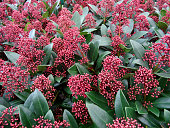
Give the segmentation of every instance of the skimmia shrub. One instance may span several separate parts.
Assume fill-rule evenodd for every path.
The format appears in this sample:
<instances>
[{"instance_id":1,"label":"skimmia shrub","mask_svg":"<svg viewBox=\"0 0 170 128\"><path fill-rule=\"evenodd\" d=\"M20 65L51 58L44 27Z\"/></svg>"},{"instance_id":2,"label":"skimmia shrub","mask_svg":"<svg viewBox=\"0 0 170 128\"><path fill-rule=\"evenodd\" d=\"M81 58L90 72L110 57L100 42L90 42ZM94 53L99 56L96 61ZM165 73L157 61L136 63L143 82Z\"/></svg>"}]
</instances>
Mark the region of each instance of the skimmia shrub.
<instances>
[{"instance_id":1,"label":"skimmia shrub","mask_svg":"<svg viewBox=\"0 0 170 128\"><path fill-rule=\"evenodd\" d=\"M73 128L170 128L170 4L169 0L26 0L2 0L0 3L0 128L66 128L64 127Z\"/></svg>"}]
</instances>

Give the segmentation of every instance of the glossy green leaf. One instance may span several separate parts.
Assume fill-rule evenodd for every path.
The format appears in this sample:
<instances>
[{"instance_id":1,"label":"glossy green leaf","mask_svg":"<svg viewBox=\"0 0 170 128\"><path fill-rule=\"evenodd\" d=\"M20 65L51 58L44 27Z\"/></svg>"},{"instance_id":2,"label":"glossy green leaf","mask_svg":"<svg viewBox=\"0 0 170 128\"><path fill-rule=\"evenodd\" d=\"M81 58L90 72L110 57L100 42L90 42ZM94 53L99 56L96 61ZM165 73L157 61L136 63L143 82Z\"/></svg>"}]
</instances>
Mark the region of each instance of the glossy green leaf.
<instances>
[{"instance_id":1,"label":"glossy green leaf","mask_svg":"<svg viewBox=\"0 0 170 128\"><path fill-rule=\"evenodd\" d=\"M111 38L107 37L102 37L98 35L95 35L93 40L91 41L94 42L98 42L99 44L99 46L110 46L112 41Z\"/></svg>"},{"instance_id":2,"label":"glossy green leaf","mask_svg":"<svg viewBox=\"0 0 170 128\"><path fill-rule=\"evenodd\" d=\"M134 25L134 23L133 19L129 19L129 23L130 21L129 26L123 26L122 29L125 34L130 34L132 32Z\"/></svg>"},{"instance_id":3,"label":"glossy green leaf","mask_svg":"<svg viewBox=\"0 0 170 128\"><path fill-rule=\"evenodd\" d=\"M45 119L47 119L50 120L53 124L55 120L54 117L54 116L51 110L49 110L46 114L44 118Z\"/></svg>"},{"instance_id":4,"label":"glossy green leaf","mask_svg":"<svg viewBox=\"0 0 170 128\"><path fill-rule=\"evenodd\" d=\"M81 23L82 24L85 18L89 11L89 8L88 7L84 7L83 9L83 13L80 17Z\"/></svg>"},{"instance_id":5,"label":"glossy green leaf","mask_svg":"<svg viewBox=\"0 0 170 128\"><path fill-rule=\"evenodd\" d=\"M43 59L42 65L47 65L47 64L49 61L52 53L53 43L50 44L44 47L44 49L43 49L46 55Z\"/></svg>"},{"instance_id":6,"label":"glossy green leaf","mask_svg":"<svg viewBox=\"0 0 170 128\"><path fill-rule=\"evenodd\" d=\"M27 101L26 100L29 95L29 93L27 92L13 92L17 97L23 101Z\"/></svg>"},{"instance_id":7,"label":"glossy green leaf","mask_svg":"<svg viewBox=\"0 0 170 128\"><path fill-rule=\"evenodd\" d=\"M170 109L170 98L168 97L159 97L161 98L156 99L153 103L154 106L158 108L166 109Z\"/></svg>"},{"instance_id":8,"label":"glossy green leaf","mask_svg":"<svg viewBox=\"0 0 170 128\"><path fill-rule=\"evenodd\" d=\"M110 51L106 51L102 53L101 53L98 58L96 64L96 69L98 69L102 66L102 62L105 58L105 57L111 53Z\"/></svg>"},{"instance_id":9,"label":"glossy green leaf","mask_svg":"<svg viewBox=\"0 0 170 128\"><path fill-rule=\"evenodd\" d=\"M25 102L24 104L25 108L26 106L29 110L32 105L33 105L34 93L33 91L28 97Z\"/></svg>"},{"instance_id":10,"label":"glossy green leaf","mask_svg":"<svg viewBox=\"0 0 170 128\"><path fill-rule=\"evenodd\" d=\"M4 111L6 108L9 108L5 106L0 104L0 112Z\"/></svg>"},{"instance_id":11,"label":"glossy green leaf","mask_svg":"<svg viewBox=\"0 0 170 128\"><path fill-rule=\"evenodd\" d=\"M152 113L158 117L159 117L160 113L159 109L158 109L154 107L149 106L148 109L148 111L152 112Z\"/></svg>"},{"instance_id":12,"label":"glossy green leaf","mask_svg":"<svg viewBox=\"0 0 170 128\"><path fill-rule=\"evenodd\" d=\"M128 48L123 45L124 44L119 44L119 47L123 50L128 53L129 52L131 51L131 48Z\"/></svg>"},{"instance_id":13,"label":"glossy green leaf","mask_svg":"<svg viewBox=\"0 0 170 128\"><path fill-rule=\"evenodd\" d=\"M95 43L90 43L89 48L90 46L90 50L88 51L88 55L91 61L95 62L98 56L99 48L99 43L97 42L93 42Z\"/></svg>"},{"instance_id":14,"label":"glossy green leaf","mask_svg":"<svg viewBox=\"0 0 170 128\"><path fill-rule=\"evenodd\" d=\"M167 13L166 10L161 10L161 12L160 12L162 17L167 15L165 14Z\"/></svg>"},{"instance_id":15,"label":"glossy green leaf","mask_svg":"<svg viewBox=\"0 0 170 128\"><path fill-rule=\"evenodd\" d=\"M33 101L34 110L36 114L37 117L44 116L45 116L49 109L49 107L45 97L43 95L37 88L34 92L34 99L32 99Z\"/></svg>"},{"instance_id":16,"label":"glossy green leaf","mask_svg":"<svg viewBox=\"0 0 170 128\"><path fill-rule=\"evenodd\" d=\"M88 4L92 9L95 13L96 11L97 13L98 9L96 6L89 4Z\"/></svg>"},{"instance_id":17,"label":"glossy green leaf","mask_svg":"<svg viewBox=\"0 0 170 128\"><path fill-rule=\"evenodd\" d=\"M103 109L107 111L108 110L110 110L109 106L108 108L108 103L105 97L99 93L94 91L89 91L91 92L87 92L85 93L89 99Z\"/></svg>"},{"instance_id":18,"label":"glossy green leaf","mask_svg":"<svg viewBox=\"0 0 170 128\"><path fill-rule=\"evenodd\" d=\"M29 38L30 38L34 39L35 37L35 29L32 29L29 33Z\"/></svg>"},{"instance_id":19,"label":"glossy green leaf","mask_svg":"<svg viewBox=\"0 0 170 128\"><path fill-rule=\"evenodd\" d=\"M142 60L143 59L136 59L131 63L137 64L141 66L149 68L148 63L147 62Z\"/></svg>"},{"instance_id":20,"label":"glossy green leaf","mask_svg":"<svg viewBox=\"0 0 170 128\"><path fill-rule=\"evenodd\" d=\"M11 8L13 10L18 10L16 5L14 4L12 4L4 3Z\"/></svg>"},{"instance_id":21,"label":"glossy green leaf","mask_svg":"<svg viewBox=\"0 0 170 128\"><path fill-rule=\"evenodd\" d=\"M63 119L67 121L70 125L70 128L78 128L78 125L75 119L71 113L67 110L65 108L63 115Z\"/></svg>"},{"instance_id":22,"label":"glossy green leaf","mask_svg":"<svg viewBox=\"0 0 170 128\"><path fill-rule=\"evenodd\" d=\"M154 73L157 75L163 78L170 78L170 72L165 72L167 73Z\"/></svg>"},{"instance_id":23,"label":"glossy green leaf","mask_svg":"<svg viewBox=\"0 0 170 128\"><path fill-rule=\"evenodd\" d=\"M135 108L129 107L125 107L126 117L136 119L137 117L136 113L134 109Z\"/></svg>"},{"instance_id":24,"label":"glossy green leaf","mask_svg":"<svg viewBox=\"0 0 170 128\"><path fill-rule=\"evenodd\" d=\"M128 73L126 74L121 78L126 79L133 76L135 74L133 73Z\"/></svg>"},{"instance_id":25,"label":"glossy green leaf","mask_svg":"<svg viewBox=\"0 0 170 128\"><path fill-rule=\"evenodd\" d=\"M129 38L132 40L134 40L138 39L148 33L147 31L140 31L138 32L137 32Z\"/></svg>"},{"instance_id":26,"label":"glossy green leaf","mask_svg":"<svg viewBox=\"0 0 170 128\"><path fill-rule=\"evenodd\" d=\"M140 44L137 42L133 40L130 40L133 50L137 59L142 59L144 57L145 51L144 47Z\"/></svg>"},{"instance_id":27,"label":"glossy green leaf","mask_svg":"<svg viewBox=\"0 0 170 128\"><path fill-rule=\"evenodd\" d=\"M54 78L52 74L51 73L48 77L51 82L51 85L55 84L54 83Z\"/></svg>"},{"instance_id":28,"label":"glossy green leaf","mask_svg":"<svg viewBox=\"0 0 170 128\"><path fill-rule=\"evenodd\" d=\"M0 105L2 105L6 107L10 107L10 104L2 97L0 97Z\"/></svg>"},{"instance_id":29,"label":"glossy green leaf","mask_svg":"<svg viewBox=\"0 0 170 128\"><path fill-rule=\"evenodd\" d=\"M163 31L160 29L155 27L155 29L153 26L153 29L158 36L160 38L164 36L165 35Z\"/></svg>"},{"instance_id":30,"label":"glossy green leaf","mask_svg":"<svg viewBox=\"0 0 170 128\"><path fill-rule=\"evenodd\" d=\"M107 35L107 28L103 23L101 26L101 34L102 36Z\"/></svg>"},{"instance_id":31,"label":"glossy green leaf","mask_svg":"<svg viewBox=\"0 0 170 128\"><path fill-rule=\"evenodd\" d=\"M128 102L126 98L121 89L117 92L115 100L115 109L116 117L121 118L121 117L125 117L126 116L125 111L125 107L130 107Z\"/></svg>"},{"instance_id":32,"label":"glossy green leaf","mask_svg":"<svg viewBox=\"0 0 170 128\"><path fill-rule=\"evenodd\" d=\"M75 64L68 69L69 74L73 76L78 74L79 72L76 65Z\"/></svg>"},{"instance_id":33,"label":"glossy green leaf","mask_svg":"<svg viewBox=\"0 0 170 128\"><path fill-rule=\"evenodd\" d=\"M33 128L32 127L34 123L35 125L34 116L30 110L22 105L19 105L19 115L22 125L29 128Z\"/></svg>"},{"instance_id":34,"label":"glossy green leaf","mask_svg":"<svg viewBox=\"0 0 170 128\"><path fill-rule=\"evenodd\" d=\"M98 29L92 28L88 29L86 29L81 32L85 32L90 33L96 31Z\"/></svg>"},{"instance_id":35,"label":"glossy green leaf","mask_svg":"<svg viewBox=\"0 0 170 128\"><path fill-rule=\"evenodd\" d=\"M75 65L76 65L79 72L79 73L83 75L85 73L90 74L90 73L87 68L82 65L78 63L75 63Z\"/></svg>"},{"instance_id":36,"label":"glossy green leaf","mask_svg":"<svg viewBox=\"0 0 170 128\"><path fill-rule=\"evenodd\" d=\"M159 120L157 120L152 116L148 114L145 114L143 115L139 117L138 116L139 121L146 125L150 128L160 128L161 127L160 124Z\"/></svg>"},{"instance_id":37,"label":"glossy green leaf","mask_svg":"<svg viewBox=\"0 0 170 128\"><path fill-rule=\"evenodd\" d=\"M164 110L164 118L167 123L170 123L170 111L169 111L165 109Z\"/></svg>"},{"instance_id":38,"label":"glossy green leaf","mask_svg":"<svg viewBox=\"0 0 170 128\"><path fill-rule=\"evenodd\" d=\"M80 28L81 22L80 17L80 13L79 15L78 11L77 11L73 14L72 21L74 21L76 25L76 27Z\"/></svg>"},{"instance_id":39,"label":"glossy green leaf","mask_svg":"<svg viewBox=\"0 0 170 128\"><path fill-rule=\"evenodd\" d=\"M106 128L106 124L111 123L112 123L112 119L113 120L111 116L105 111L96 105L91 103L87 101L86 104L86 106L90 115L91 118L96 127L101 128Z\"/></svg>"},{"instance_id":40,"label":"glossy green leaf","mask_svg":"<svg viewBox=\"0 0 170 128\"><path fill-rule=\"evenodd\" d=\"M17 65L16 61L17 61L20 55L17 53L8 51L4 51L5 54L10 61L16 65Z\"/></svg>"},{"instance_id":41,"label":"glossy green leaf","mask_svg":"<svg viewBox=\"0 0 170 128\"><path fill-rule=\"evenodd\" d=\"M63 76L59 77L56 76L55 79L59 84L64 77Z\"/></svg>"},{"instance_id":42,"label":"glossy green leaf","mask_svg":"<svg viewBox=\"0 0 170 128\"><path fill-rule=\"evenodd\" d=\"M168 26L165 22L159 21L158 22L158 27L164 31L166 31L168 27Z\"/></svg>"},{"instance_id":43,"label":"glossy green leaf","mask_svg":"<svg viewBox=\"0 0 170 128\"><path fill-rule=\"evenodd\" d=\"M9 102L11 104L9 105L15 107L23 103L23 101L19 99L15 99L17 100L13 100Z\"/></svg>"},{"instance_id":44,"label":"glossy green leaf","mask_svg":"<svg viewBox=\"0 0 170 128\"><path fill-rule=\"evenodd\" d=\"M148 114L147 110L145 109L140 101L136 101L135 103L137 110L138 113L141 114Z\"/></svg>"},{"instance_id":45,"label":"glossy green leaf","mask_svg":"<svg viewBox=\"0 0 170 128\"><path fill-rule=\"evenodd\" d=\"M51 65L38 65L37 69L38 67L38 71L42 71L42 72L46 70L46 68L50 66Z\"/></svg>"}]
</instances>

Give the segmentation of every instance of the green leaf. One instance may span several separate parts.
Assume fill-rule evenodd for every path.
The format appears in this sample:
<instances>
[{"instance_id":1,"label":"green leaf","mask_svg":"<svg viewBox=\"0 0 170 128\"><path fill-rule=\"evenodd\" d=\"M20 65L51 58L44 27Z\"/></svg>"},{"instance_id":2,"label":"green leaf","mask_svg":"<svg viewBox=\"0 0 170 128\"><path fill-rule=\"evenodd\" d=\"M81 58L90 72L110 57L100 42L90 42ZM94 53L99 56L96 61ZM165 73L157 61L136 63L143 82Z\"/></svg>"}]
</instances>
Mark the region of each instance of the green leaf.
<instances>
[{"instance_id":1,"label":"green leaf","mask_svg":"<svg viewBox=\"0 0 170 128\"><path fill-rule=\"evenodd\" d=\"M150 127L153 128L160 128L161 127L159 121L160 120L157 120L152 116L148 114L145 114L137 118L141 121L139 122L141 122L146 125L150 128Z\"/></svg>"},{"instance_id":2,"label":"green leaf","mask_svg":"<svg viewBox=\"0 0 170 128\"><path fill-rule=\"evenodd\" d=\"M42 72L46 70L46 68L50 66L51 65L38 65L38 67L37 67L39 71L43 71Z\"/></svg>"},{"instance_id":3,"label":"green leaf","mask_svg":"<svg viewBox=\"0 0 170 128\"><path fill-rule=\"evenodd\" d=\"M68 86L64 88L64 90L66 93L71 95L72 93L69 87Z\"/></svg>"},{"instance_id":4,"label":"green leaf","mask_svg":"<svg viewBox=\"0 0 170 128\"><path fill-rule=\"evenodd\" d=\"M87 92L85 93L89 99L103 109L107 111L110 110L110 107L108 107L108 103L105 97L99 93L94 91L89 91L91 92Z\"/></svg>"},{"instance_id":5,"label":"green leaf","mask_svg":"<svg viewBox=\"0 0 170 128\"><path fill-rule=\"evenodd\" d=\"M29 95L29 93L27 92L13 92L17 97L23 101L27 101L26 100Z\"/></svg>"},{"instance_id":6,"label":"green leaf","mask_svg":"<svg viewBox=\"0 0 170 128\"><path fill-rule=\"evenodd\" d=\"M159 117L160 112L159 109L158 109L154 107L149 106L148 109L148 111L152 112L152 113L158 117Z\"/></svg>"},{"instance_id":7,"label":"green leaf","mask_svg":"<svg viewBox=\"0 0 170 128\"><path fill-rule=\"evenodd\" d=\"M56 76L55 79L59 84L64 77L63 76L59 77Z\"/></svg>"},{"instance_id":8,"label":"green leaf","mask_svg":"<svg viewBox=\"0 0 170 128\"><path fill-rule=\"evenodd\" d=\"M135 73L128 73L126 74L121 78L126 79L132 77L134 74Z\"/></svg>"},{"instance_id":9,"label":"green leaf","mask_svg":"<svg viewBox=\"0 0 170 128\"><path fill-rule=\"evenodd\" d=\"M124 44L119 44L119 47L123 50L128 53L129 52L131 51L131 48L128 48L123 45Z\"/></svg>"},{"instance_id":10,"label":"green leaf","mask_svg":"<svg viewBox=\"0 0 170 128\"><path fill-rule=\"evenodd\" d=\"M170 109L170 98L168 97L161 97L157 99L153 102L153 106L154 106L158 108L166 109Z\"/></svg>"},{"instance_id":11,"label":"green leaf","mask_svg":"<svg viewBox=\"0 0 170 128\"><path fill-rule=\"evenodd\" d=\"M138 113L141 114L148 114L147 110L143 107L142 103L138 101L135 102L135 103L137 110Z\"/></svg>"},{"instance_id":12,"label":"green leaf","mask_svg":"<svg viewBox=\"0 0 170 128\"><path fill-rule=\"evenodd\" d=\"M4 3L8 6L13 10L17 10L17 6L13 4Z\"/></svg>"},{"instance_id":13,"label":"green leaf","mask_svg":"<svg viewBox=\"0 0 170 128\"><path fill-rule=\"evenodd\" d=\"M133 50L137 59L142 59L143 56L144 58L145 51L144 47L140 44L137 42L133 40L130 40Z\"/></svg>"},{"instance_id":14,"label":"green leaf","mask_svg":"<svg viewBox=\"0 0 170 128\"><path fill-rule=\"evenodd\" d=\"M98 29L93 28L89 28L91 29L86 29L81 32L85 32L90 33L97 30Z\"/></svg>"},{"instance_id":15,"label":"green leaf","mask_svg":"<svg viewBox=\"0 0 170 128\"><path fill-rule=\"evenodd\" d=\"M129 19L129 23L130 21L129 26L123 26L122 29L125 34L130 34L132 32L134 25L134 23L133 19Z\"/></svg>"},{"instance_id":16,"label":"green leaf","mask_svg":"<svg viewBox=\"0 0 170 128\"><path fill-rule=\"evenodd\" d=\"M89 48L90 46L90 50L88 51L88 55L91 61L95 62L98 56L99 48L99 43L97 42L93 43L90 43Z\"/></svg>"},{"instance_id":17,"label":"green leaf","mask_svg":"<svg viewBox=\"0 0 170 128\"><path fill-rule=\"evenodd\" d=\"M75 64L68 69L69 74L73 76L78 74L79 71L78 70L76 65Z\"/></svg>"},{"instance_id":18,"label":"green leaf","mask_svg":"<svg viewBox=\"0 0 170 128\"><path fill-rule=\"evenodd\" d=\"M33 109L33 102L34 96L34 92L32 92L28 97L25 102L24 105L26 107L31 110L30 108L32 107Z\"/></svg>"},{"instance_id":19,"label":"green leaf","mask_svg":"<svg viewBox=\"0 0 170 128\"><path fill-rule=\"evenodd\" d=\"M96 105L93 104L87 101L86 104L86 106L90 115L91 118L95 125L96 126L99 128L106 128L106 124L112 123L112 119L113 120L111 116L105 111Z\"/></svg>"},{"instance_id":20,"label":"green leaf","mask_svg":"<svg viewBox=\"0 0 170 128\"><path fill-rule=\"evenodd\" d=\"M165 22L159 21L158 22L158 27L164 31L166 31L168 27L168 26Z\"/></svg>"},{"instance_id":21,"label":"green leaf","mask_svg":"<svg viewBox=\"0 0 170 128\"><path fill-rule=\"evenodd\" d=\"M33 101L34 110L36 114L37 117L44 116L46 116L44 115L48 112L49 108L48 104L45 98L41 92L37 89L34 91L34 99L32 99Z\"/></svg>"},{"instance_id":22,"label":"green leaf","mask_svg":"<svg viewBox=\"0 0 170 128\"><path fill-rule=\"evenodd\" d=\"M156 23L155 22L152 18L148 17L147 18L147 19L150 25L150 27L156 27Z\"/></svg>"},{"instance_id":23,"label":"green leaf","mask_svg":"<svg viewBox=\"0 0 170 128\"><path fill-rule=\"evenodd\" d=\"M117 92L115 100L115 109L116 117L121 118L121 117L125 117L126 116L125 113L125 107L130 107L128 102L126 98L121 89Z\"/></svg>"},{"instance_id":24,"label":"green leaf","mask_svg":"<svg viewBox=\"0 0 170 128\"><path fill-rule=\"evenodd\" d=\"M85 73L90 74L90 73L87 69L87 68L82 65L78 63L75 63L75 65L76 65L79 72L79 73L83 75Z\"/></svg>"},{"instance_id":25,"label":"green leaf","mask_svg":"<svg viewBox=\"0 0 170 128\"><path fill-rule=\"evenodd\" d=\"M54 78L52 74L51 73L48 77L51 82L51 85L55 84L54 83Z\"/></svg>"},{"instance_id":26,"label":"green leaf","mask_svg":"<svg viewBox=\"0 0 170 128\"><path fill-rule=\"evenodd\" d=\"M170 123L170 111L169 111L165 109L164 110L164 118L167 123Z\"/></svg>"},{"instance_id":27,"label":"green leaf","mask_svg":"<svg viewBox=\"0 0 170 128\"><path fill-rule=\"evenodd\" d=\"M34 116L30 110L22 105L19 105L19 115L22 125L29 128L33 128L32 127L34 123L35 125Z\"/></svg>"},{"instance_id":28,"label":"green leaf","mask_svg":"<svg viewBox=\"0 0 170 128\"><path fill-rule=\"evenodd\" d=\"M167 15L165 14L167 13L166 10L161 10L161 12L160 12L162 17Z\"/></svg>"},{"instance_id":29,"label":"green leaf","mask_svg":"<svg viewBox=\"0 0 170 128\"><path fill-rule=\"evenodd\" d=\"M3 106L5 105L0 105L0 113L6 109L8 107ZM0 116L1 118L1 114Z\"/></svg>"},{"instance_id":30,"label":"green leaf","mask_svg":"<svg viewBox=\"0 0 170 128\"><path fill-rule=\"evenodd\" d=\"M170 78L170 72L165 72L167 73L154 73L157 75L163 78Z\"/></svg>"},{"instance_id":31,"label":"green leaf","mask_svg":"<svg viewBox=\"0 0 170 128\"><path fill-rule=\"evenodd\" d=\"M67 110L65 108L63 115L63 119L67 121L70 125L71 128L78 128L78 125L75 119L71 113Z\"/></svg>"},{"instance_id":32,"label":"green leaf","mask_svg":"<svg viewBox=\"0 0 170 128\"><path fill-rule=\"evenodd\" d=\"M73 14L72 21L74 21L76 25L76 27L80 28L81 22L80 17L80 13L79 15L78 11L77 11Z\"/></svg>"},{"instance_id":33,"label":"green leaf","mask_svg":"<svg viewBox=\"0 0 170 128\"><path fill-rule=\"evenodd\" d=\"M17 53L8 51L4 51L5 54L10 61L16 65L17 65L16 61L17 61L20 55Z\"/></svg>"},{"instance_id":34,"label":"green leaf","mask_svg":"<svg viewBox=\"0 0 170 128\"><path fill-rule=\"evenodd\" d=\"M107 37L102 37L98 35L95 35L93 40L91 41L94 42L98 42L99 44L99 46L110 46L112 41L111 38Z\"/></svg>"},{"instance_id":35,"label":"green leaf","mask_svg":"<svg viewBox=\"0 0 170 128\"><path fill-rule=\"evenodd\" d=\"M96 6L89 4L88 4L92 9L95 13L96 11L97 13L98 9Z\"/></svg>"},{"instance_id":36,"label":"green leaf","mask_svg":"<svg viewBox=\"0 0 170 128\"><path fill-rule=\"evenodd\" d=\"M150 68L149 67L147 62L142 60L143 59L135 59L132 63L140 65L144 67Z\"/></svg>"},{"instance_id":37,"label":"green leaf","mask_svg":"<svg viewBox=\"0 0 170 128\"><path fill-rule=\"evenodd\" d=\"M154 27L153 28L153 29L158 36L160 38L164 36L165 35L163 31L161 29Z\"/></svg>"},{"instance_id":38,"label":"green leaf","mask_svg":"<svg viewBox=\"0 0 170 128\"><path fill-rule=\"evenodd\" d=\"M138 39L148 33L147 31L140 31L138 32L137 32L132 36L129 38L132 40L134 40Z\"/></svg>"},{"instance_id":39,"label":"green leaf","mask_svg":"<svg viewBox=\"0 0 170 128\"><path fill-rule=\"evenodd\" d=\"M46 65L50 59L52 51L53 45L53 43L50 44L44 47L44 49L43 49L46 55L43 59L42 65Z\"/></svg>"},{"instance_id":40,"label":"green leaf","mask_svg":"<svg viewBox=\"0 0 170 128\"><path fill-rule=\"evenodd\" d=\"M35 37L35 29L32 29L29 33L29 38L30 38L34 39Z\"/></svg>"},{"instance_id":41,"label":"green leaf","mask_svg":"<svg viewBox=\"0 0 170 128\"><path fill-rule=\"evenodd\" d=\"M53 13L54 9L58 6L60 1L58 0L57 1L53 6L50 11L50 13Z\"/></svg>"},{"instance_id":42,"label":"green leaf","mask_svg":"<svg viewBox=\"0 0 170 128\"><path fill-rule=\"evenodd\" d=\"M25 26L24 31L29 31L27 28L29 24L30 24L32 23L28 22L27 23Z\"/></svg>"},{"instance_id":43,"label":"green leaf","mask_svg":"<svg viewBox=\"0 0 170 128\"><path fill-rule=\"evenodd\" d=\"M134 109L135 108L129 107L125 107L126 117L136 119L137 117L136 118L136 113Z\"/></svg>"},{"instance_id":44,"label":"green leaf","mask_svg":"<svg viewBox=\"0 0 170 128\"><path fill-rule=\"evenodd\" d=\"M10 104L2 97L0 97L0 105L2 105L6 107L10 107Z\"/></svg>"},{"instance_id":45,"label":"green leaf","mask_svg":"<svg viewBox=\"0 0 170 128\"><path fill-rule=\"evenodd\" d=\"M50 120L53 124L55 120L54 117L54 116L51 110L49 110L46 114L44 118L45 119L47 119Z\"/></svg>"},{"instance_id":46,"label":"green leaf","mask_svg":"<svg viewBox=\"0 0 170 128\"><path fill-rule=\"evenodd\" d=\"M83 13L80 17L81 23L82 24L85 18L89 11L88 7L84 7L83 9Z\"/></svg>"},{"instance_id":47,"label":"green leaf","mask_svg":"<svg viewBox=\"0 0 170 128\"><path fill-rule=\"evenodd\" d=\"M12 105L14 107L19 105L23 103L23 101L19 99L15 99L17 100L13 100L9 102L11 107Z\"/></svg>"},{"instance_id":48,"label":"green leaf","mask_svg":"<svg viewBox=\"0 0 170 128\"><path fill-rule=\"evenodd\" d=\"M103 24L102 23L101 30L101 34L102 36L107 35L107 27Z\"/></svg>"},{"instance_id":49,"label":"green leaf","mask_svg":"<svg viewBox=\"0 0 170 128\"><path fill-rule=\"evenodd\" d=\"M102 62L106 56L110 54L112 52L108 51L104 51L106 52L101 53L98 58L96 63L96 67L94 68L99 69L101 67L102 63Z\"/></svg>"},{"instance_id":50,"label":"green leaf","mask_svg":"<svg viewBox=\"0 0 170 128\"><path fill-rule=\"evenodd\" d=\"M43 13L42 17L45 18L47 18L49 15L49 11L48 10L44 13Z\"/></svg>"}]
</instances>

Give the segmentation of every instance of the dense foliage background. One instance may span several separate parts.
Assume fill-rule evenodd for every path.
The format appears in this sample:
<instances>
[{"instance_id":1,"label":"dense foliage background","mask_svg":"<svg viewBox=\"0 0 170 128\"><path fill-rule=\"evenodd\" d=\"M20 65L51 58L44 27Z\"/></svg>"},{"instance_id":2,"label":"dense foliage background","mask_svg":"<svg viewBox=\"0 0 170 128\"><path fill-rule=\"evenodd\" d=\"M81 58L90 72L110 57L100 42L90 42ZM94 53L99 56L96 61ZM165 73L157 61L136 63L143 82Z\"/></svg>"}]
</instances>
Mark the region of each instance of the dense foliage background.
<instances>
[{"instance_id":1,"label":"dense foliage background","mask_svg":"<svg viewBox=\"0 0 170 128\"><path fill-rule=\"evenodd\" d=\"M14 128L19 127L35 128L44 127L49 128L53 127L88 128L136 128L166 128L170 127L170 31L170 4L169 0L74 0L26 0L3 0L0 4L0 105L0 127Z\"/></svg>"}]
</instances>

